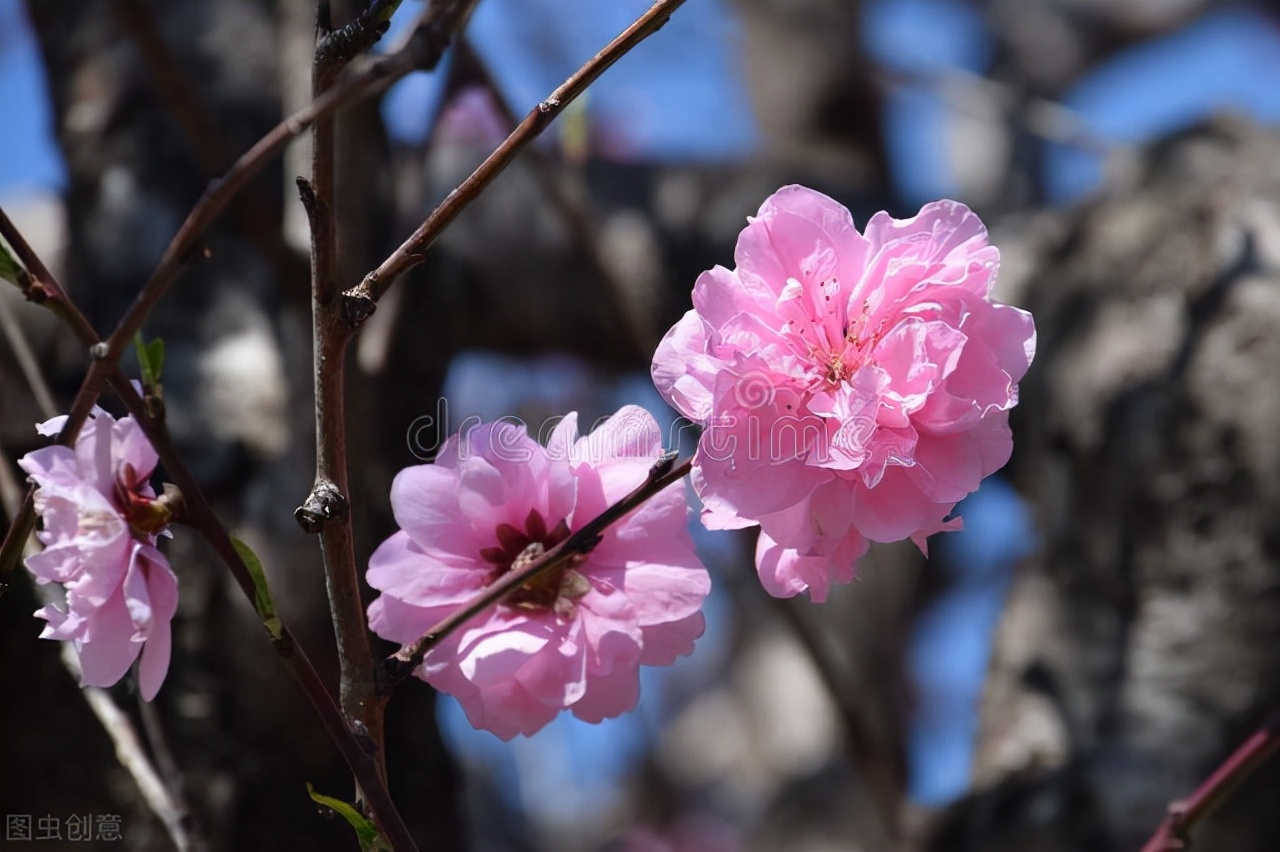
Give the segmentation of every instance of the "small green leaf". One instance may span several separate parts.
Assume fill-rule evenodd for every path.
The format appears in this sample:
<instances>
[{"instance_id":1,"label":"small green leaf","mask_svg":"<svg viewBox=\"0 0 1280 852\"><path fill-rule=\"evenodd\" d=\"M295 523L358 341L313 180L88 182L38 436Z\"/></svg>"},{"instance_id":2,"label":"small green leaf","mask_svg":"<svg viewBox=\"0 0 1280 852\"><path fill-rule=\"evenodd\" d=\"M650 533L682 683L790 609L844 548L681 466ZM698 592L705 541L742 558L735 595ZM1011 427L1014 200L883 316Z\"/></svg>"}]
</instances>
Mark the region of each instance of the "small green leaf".
<instances>
[{"instance_id":1,"label":"small green leaf","mask_svg":"<svg viewBox=\"0 0 1280 852\"><path fill-rule=\"evenodd\" d=\"M385 23L390 21L393 15L397 10L401 4L402 0L390 0L385 6L376 13L375 19L380 23Z\"/></svg>"},{"instance_id":2,"label":"small green leaf","mask_svg":"<svg viewBox=\"0 0 1280 852\"><path fill-rule=\"evenodd\" d=\"M144 343L141 332L136 332L134 338L134 345L137 358L139 362L141 376L144 387L154 389L159 387L162 374L164 358L164 341L160 338L155 338L149 343Z\"/></svg>"},{"instance_id":3,"label":"small green leaf","mask_svg":"<svg viewBox=\"0 0 1280 852\"><path fill-rule=\"evenodd\" d=\"M312 785L308 781L307 786L308 794L312 800L331 809L347 820L355 830L362 852L393 852L392 847L382 836L375 825L350 804L338 799L316 793Z\"/></svg>"},{"instance_id":4,"label":"small green leaf","mask_svg":"<svg viewBox=\"0 0 1280 852\"><path fill-rule=\"evenodd\" d=\"M19 286L18 277L25 270L13 256L7 244L2 240L0 240L0 278Z\"/></svg>"},{"instance_id":5,"label":"small green leaf","mask_svg":"<svg viewBox=\"0 0 1280 852\"><path fill-rule=\"evenodd\" d=\"M145 347L147 351L155 386L159 384L161 379L164 361L165 351L165 346L162 338L156 338Z\"/></svg>"},{"instance_id":6,"label":"small green leaf","mask_svg":"<svg viewBox=\"0 0 1280 852\"><path fill-rule=\"evenodd\" d=\"M255 585L255 608L259 617L273 639L280 640L283 632L281 622L276 613L264 570L261 561L251 548L241 540L233 537L232 542L238 554L244 562L249 571Z\"/></svg>"}]
</instances>

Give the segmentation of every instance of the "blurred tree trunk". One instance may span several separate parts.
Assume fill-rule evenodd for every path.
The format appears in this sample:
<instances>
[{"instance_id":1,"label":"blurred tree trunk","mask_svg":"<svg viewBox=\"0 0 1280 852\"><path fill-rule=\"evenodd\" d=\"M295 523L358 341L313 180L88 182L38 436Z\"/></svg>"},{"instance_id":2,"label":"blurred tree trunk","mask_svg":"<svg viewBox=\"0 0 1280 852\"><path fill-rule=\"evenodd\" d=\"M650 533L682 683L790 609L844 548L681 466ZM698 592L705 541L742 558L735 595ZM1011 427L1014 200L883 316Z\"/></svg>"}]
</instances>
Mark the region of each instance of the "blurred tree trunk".
<instances>
[{"instance_id":1,"label":"blurred tree trunk","mask_svg":"<svg viewBox=\"0 0 1280 852\"><path fill-rule=\"evenodd\" d=\"M949 812L932 848L957 850L1136 850L1155 829L1170 802L1189 794L1280 702L1280 174L1280 139L1249 127L1218 122L1169 140L1143 155L1102 199L1032 230L1028 291L1022 301L1036 316L1041 345L1017 412L1014 475L1040 517L1040 550L1019 572L997 639L975 769L978 792ZM1253 777L1192 839L1194 848L1245 852L1280 849L1280 768L1274 761Z\"/></svg>"}]
</instances>

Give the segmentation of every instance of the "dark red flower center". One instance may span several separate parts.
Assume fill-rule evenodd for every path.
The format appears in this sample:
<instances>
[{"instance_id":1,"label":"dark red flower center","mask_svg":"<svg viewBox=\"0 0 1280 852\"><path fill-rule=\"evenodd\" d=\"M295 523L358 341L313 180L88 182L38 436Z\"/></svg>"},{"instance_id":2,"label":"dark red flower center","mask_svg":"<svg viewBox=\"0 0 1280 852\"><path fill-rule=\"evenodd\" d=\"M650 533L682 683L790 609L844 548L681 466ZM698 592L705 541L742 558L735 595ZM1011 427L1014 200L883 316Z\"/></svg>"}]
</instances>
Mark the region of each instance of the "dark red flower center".
<instances>
[{"instance_id":1,"label":"dark red flower center","mask_svg":"<svg viewBox=\"0 0 1280 852\"><path fill-rule=\"evenodd\" d=\"M156 499L145 495L142 490L147 484L147 477L140 476L131 464L125 463L121 468L114 484L114 501L117 509L135 532L145 535L155 535L169 525L172 518L172 511L164 498Z\"/></svg>"},{"instance_id":2,"label":"dark red flower center","mask_svg":"<svg viewBox=\"0 0 1280 852\"><path fill-rule=\"evenodd\" d=\"M548 530L546 522L536 509L531 509L525 521L523 530L504 522L495 528L496 545L480 549L480 559L495 566L491 576L490 583L510 572L522 570L569 537L570 531L565 518ZM519 587L507 600L508 604L527 609L541 610L556 607L561 598L575 598L585 594L583 578L574 571L570 562L565 562L546 571Z\"/></svg>"}]
</instances>

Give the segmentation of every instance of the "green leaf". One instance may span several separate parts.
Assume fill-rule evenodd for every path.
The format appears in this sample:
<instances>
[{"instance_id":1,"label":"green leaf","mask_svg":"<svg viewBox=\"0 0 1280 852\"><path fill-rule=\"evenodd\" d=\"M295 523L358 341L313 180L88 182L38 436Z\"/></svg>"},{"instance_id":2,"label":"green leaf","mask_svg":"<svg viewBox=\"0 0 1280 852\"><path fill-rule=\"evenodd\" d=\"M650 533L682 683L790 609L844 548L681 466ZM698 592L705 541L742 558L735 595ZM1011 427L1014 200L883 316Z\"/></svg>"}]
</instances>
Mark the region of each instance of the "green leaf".
<instances>
[{"instance_id":1,"label":"green leaf","mask_svg":"<svg viewBox=\"0 0 1280 852\"><path fill-rule=\"evenodd\" d=\"M317 803L328 807L346 819L355 830L362 852L393 852L392 846L382 837L375 825L365 817L353 806L341 800L316 793L309 781L306 785L309 797Z\"/></svg>"},{"instance_id":2,"label":"green leaf","mask_svg":"<svg viewBox=\"0 0 1280 852\"><path fill-rule=\"evenodd\" d=\"M380 23L385 23L390 21L393 15L397 11L403 0L390 0L385 6L376 13L375 19Z\"/></svg>"},{"instance_id":3,"label":"green leaf","mask_svg":"<svg viewBox=\"0 0 1280 852\"><path fill-rule=\"evenodd\" d=\"M141 332L136 332L134 338L134 347L139 362L142 381L144 387L153 389L159 387L162 374L165 348L162 338L155 338L149 343L144 343Z\"/></svg>"},{"instance_id":4,"label":"green leaf","mask_svg":"<svg viewBox=\"0 0 1280 852\"><path fill-rule=\"evenodd\" d=\"M232 537L233 546L247 567L253 580L255 588L255 609L264 626L274 640L280 640L283 632L281 621L277 615L268 585L266 576L260 559L249 546L237 538Z\"/></svg>"},{"instance_id":5,"label":"green leaf","mask_svg":"<svg viewBox=\"0 0 1280 852\"><path fill-rule=\"evenodd\" d=\"M25 270L13 256L7 244L2 240L0 240L0 279L2 279L19 286L18 280L19 274Z\"/></svg>"}]
</instances>

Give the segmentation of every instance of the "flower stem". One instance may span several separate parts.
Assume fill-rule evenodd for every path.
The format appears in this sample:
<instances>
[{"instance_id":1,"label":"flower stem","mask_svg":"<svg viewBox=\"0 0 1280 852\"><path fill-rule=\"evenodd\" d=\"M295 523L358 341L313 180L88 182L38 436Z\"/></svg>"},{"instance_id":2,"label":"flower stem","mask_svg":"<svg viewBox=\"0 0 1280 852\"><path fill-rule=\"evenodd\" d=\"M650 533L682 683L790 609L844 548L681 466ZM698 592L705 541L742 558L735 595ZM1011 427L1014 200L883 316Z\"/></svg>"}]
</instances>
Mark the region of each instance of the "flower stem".
<instances>
[{"instance_id":1,"label":"flower stem","mask_svg":"<svg viewBox=\"0 0 1280 852\"><path fill-rule=\"evenodd\" d=\"M1250 774L1280 749L1280 709L1268 718L1266 722L1210 775L1187 799L1171 803L1165 819L1153 835L1142 848L1142 852L1174 852L1191 848L1188 832L1220 806Z\"/></svg>"},{"instance_id":2,"label":"flower stem","mask_svg":"<svg viewBox=\"0 0 1280 852\"><path fill-rule=\"evenodd\" d=\"M535 106L500 146L436 208L410 237L374 270L367 274L360 283L343 294L349 314L357 325L371 314L373 308L395 279L424 260L426 249L466 206L472 202L514 159L519 152L542 132L563 109L586 90L600 75L640 42L660 29L685 0L657 0L651 7L544 100Z\"/></svg>"}]
</instances>

